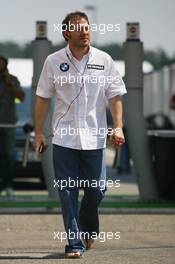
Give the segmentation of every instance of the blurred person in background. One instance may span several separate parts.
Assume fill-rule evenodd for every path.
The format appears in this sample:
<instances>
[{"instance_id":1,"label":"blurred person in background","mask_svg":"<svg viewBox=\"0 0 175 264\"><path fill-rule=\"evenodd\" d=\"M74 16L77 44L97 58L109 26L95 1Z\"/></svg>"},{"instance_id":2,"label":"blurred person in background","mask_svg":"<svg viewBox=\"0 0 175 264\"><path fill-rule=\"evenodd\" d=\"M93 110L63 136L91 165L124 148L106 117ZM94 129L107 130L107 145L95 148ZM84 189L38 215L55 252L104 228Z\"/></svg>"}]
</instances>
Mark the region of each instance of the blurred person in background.
<instances>
[{"instance_id":1,"label":"blurred person in background","mask_svg":"<svg viewBox=\"0 0 175 264\"><path fill-rule=\"evenodd\" d=\"M14 194L13 188L14 168L15 157L14 153L15 145L15 128L10 126L15 124L17 120L16 115L15 102L15 98L17 98L21 101L23 101L25 96L23 91L17 78L9 73L7 68L8 60L4 56L0 56L0 195L5 190L7 196L13 196Z\"/></svg>"}]
</instances>

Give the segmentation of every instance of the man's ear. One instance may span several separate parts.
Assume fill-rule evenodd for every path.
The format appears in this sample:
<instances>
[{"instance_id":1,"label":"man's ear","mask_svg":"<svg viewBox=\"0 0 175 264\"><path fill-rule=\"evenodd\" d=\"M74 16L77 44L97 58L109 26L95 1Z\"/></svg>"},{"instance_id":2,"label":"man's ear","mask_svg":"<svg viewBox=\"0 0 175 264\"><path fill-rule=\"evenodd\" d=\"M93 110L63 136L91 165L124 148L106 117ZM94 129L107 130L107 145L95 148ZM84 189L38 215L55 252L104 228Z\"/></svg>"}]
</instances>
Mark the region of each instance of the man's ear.
<instances>
[{"instance_id":1,"label":"man's ear","mask_svg":"<svg viewBox=\"0 0 175 264\"><path fill-rule=\"evenodd\" d=\"M66 39L67 40L71 39L70 38L70 32L66 31L64 32L64 36Z\"/></svg>"},{"instance_id":2,"label":"man's ear","mask_svg":"<svg viewBox=\"0 0 175 264\"><path fill-rule=\"evenodd\" d=\"M66 38L69 39L70 39L70 32L67 31L66 34Z\"/></svg>"}]
</instances>

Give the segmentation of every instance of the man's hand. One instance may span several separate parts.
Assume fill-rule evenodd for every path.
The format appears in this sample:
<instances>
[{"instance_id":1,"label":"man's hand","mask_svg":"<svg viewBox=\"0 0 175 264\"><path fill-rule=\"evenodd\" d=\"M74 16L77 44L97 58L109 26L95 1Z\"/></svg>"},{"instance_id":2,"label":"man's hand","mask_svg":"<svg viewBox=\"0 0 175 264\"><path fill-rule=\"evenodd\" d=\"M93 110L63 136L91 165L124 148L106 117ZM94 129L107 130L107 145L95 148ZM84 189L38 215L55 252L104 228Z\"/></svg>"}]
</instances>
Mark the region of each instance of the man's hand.
<instances>
[{"instance_id":1,"label":"man's hand","mask_svg":"<svg viewBox=\"0 0 175 264\"><path fill-rule=\"evenodd\" d=\"M114 144L116 146L121 146L124 142L125 144L125 137L124 139L123 129L121 128L114 128L111 137L110 135L110 139L113 145Z\"/></svg>"},{"instance_id":2,"label":"man's hand","mask_svg":"<svg viewBox=\"0 0 175 264\"><path fill-rule=\"evenodd\" d=\"M39 157L39 153L40 154L48 148L47 142L45 137L44 134L36 134L35 137L35 149L37 157Z\"/></svg>"}]
</instances>

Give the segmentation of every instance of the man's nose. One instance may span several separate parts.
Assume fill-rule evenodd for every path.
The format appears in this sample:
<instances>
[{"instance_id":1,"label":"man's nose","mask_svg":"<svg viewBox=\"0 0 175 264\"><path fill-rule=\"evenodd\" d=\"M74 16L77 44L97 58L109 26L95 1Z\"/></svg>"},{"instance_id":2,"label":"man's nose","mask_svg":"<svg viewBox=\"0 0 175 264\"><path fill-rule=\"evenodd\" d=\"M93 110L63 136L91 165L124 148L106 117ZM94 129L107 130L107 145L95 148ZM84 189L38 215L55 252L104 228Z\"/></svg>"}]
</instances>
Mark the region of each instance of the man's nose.
<instances>
[{"instance_id":1,"label":"man's nose","mask_svg":"<svg viewBox=\"0 0 175 264\"><path fill-rule=\"evenodd\" d=\"M87 26L82 26L81 31L82 34L89 34L89 27Z\"/></svg>"}]
</instances>

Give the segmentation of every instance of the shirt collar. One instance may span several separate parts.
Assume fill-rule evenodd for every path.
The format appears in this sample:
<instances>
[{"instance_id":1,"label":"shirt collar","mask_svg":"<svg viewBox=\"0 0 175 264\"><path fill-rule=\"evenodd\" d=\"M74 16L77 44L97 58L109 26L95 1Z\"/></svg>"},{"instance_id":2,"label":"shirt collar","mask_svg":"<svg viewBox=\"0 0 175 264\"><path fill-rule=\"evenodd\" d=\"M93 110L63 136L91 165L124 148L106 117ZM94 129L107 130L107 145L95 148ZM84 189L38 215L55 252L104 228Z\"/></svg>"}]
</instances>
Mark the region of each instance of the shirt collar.
<instances>
[{"instance_id":1,"label":"shirt collar","mask_svg":"<svg viewBox=\"0 0 175 264\"><path fill-rule=\"evenodd\" d=\"M69 59L73 60L71 59L73 59L77 60L76 59L73 55L69 47L69 45L67 45L66 48L66 52L69 57ZM89 50L87 54L84 55L82 59L85 57L89 57L92 56L92 48L93 47L89 46Z\"/></svg>"}]
</instances>

